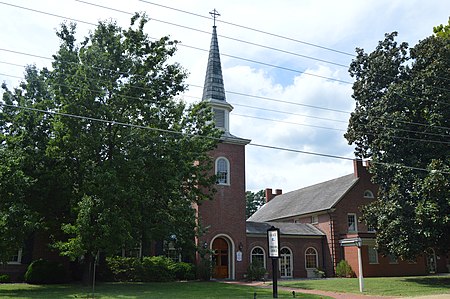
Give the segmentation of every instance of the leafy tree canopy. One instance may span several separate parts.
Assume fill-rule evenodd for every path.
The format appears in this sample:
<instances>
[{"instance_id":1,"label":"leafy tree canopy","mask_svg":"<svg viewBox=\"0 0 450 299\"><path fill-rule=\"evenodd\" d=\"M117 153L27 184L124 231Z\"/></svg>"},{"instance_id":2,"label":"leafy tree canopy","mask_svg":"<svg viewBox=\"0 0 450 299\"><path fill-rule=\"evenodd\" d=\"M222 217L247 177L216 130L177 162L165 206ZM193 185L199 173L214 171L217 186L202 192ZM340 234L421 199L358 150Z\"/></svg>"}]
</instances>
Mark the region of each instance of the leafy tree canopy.
<instances>
[{"instance_id":1,"label":"leafy tree canopy","mask_svg":"<svg viewBox=\"0 0 450 299\"><path fill-rule=\"evenodd\" d=\"M261 206L265 204L265 194L264 190L257 191L259 192L246 191L246 217L247 219L255 213Z\"/></svg>"},{"instance_id":2,"label":"leafy tree canopy","mask_svg":"<svg viewBox=\"0 0 450 299\"><path fill-rule=\"evenodd\" d=\"M0 226L2 233L0 240L1 258L5 261L11 254L11 250L16 250L30 232L38 228L45 231L54 238L54 242L63 254L73 257L95 255L98 251L114 253L123 248L132 248L141 243L145 246L153 240L162 240L175 234L180 244L192 247L196 223L192 202L209 199L214 177L206 175L212 164L207 153L216 146L220 131L214 128L210 107L204 101L190 106L174 98L186 89L184 82L187 73L176 63L168 63L175 53L177 42L165 37L152 42L144 31L146 16L134 15L129 29L122 29L114 21L102 22L80 43L76 43L76 24L62 24L56 35L60 38L60 46L53 58L52 68L39 70L33 66L26 67L25 80L16 88L10 91L5 84L0 110Z\"/></svg>"},{"instance_id":3,"label":"leafy tree canopy","mask_svg":"<svg viewBox=\"0 0 450 299\"><path fill-rule=\"evenodd\" d=\"M363 49L356 49L357 56L351 64L349 72L356 79L353 88L353 97L356 102L356 109L351 115L347 132L345 136L350 144L356 144L355 153L358 157L371 160L371 171L374 175L373 179L380 187L378 201L364 208L364 218L369 225L377 228L377 243L382 252L395 254L407 258L412 258L430 247L447 252L450 248L450 166L450 49L449 22L447 26L439 26L434 29L435 34L421 41L411 49L406 43L395 42L396 33L387 34L372 53L365 53Z\"/></svg>"}]
</instances>

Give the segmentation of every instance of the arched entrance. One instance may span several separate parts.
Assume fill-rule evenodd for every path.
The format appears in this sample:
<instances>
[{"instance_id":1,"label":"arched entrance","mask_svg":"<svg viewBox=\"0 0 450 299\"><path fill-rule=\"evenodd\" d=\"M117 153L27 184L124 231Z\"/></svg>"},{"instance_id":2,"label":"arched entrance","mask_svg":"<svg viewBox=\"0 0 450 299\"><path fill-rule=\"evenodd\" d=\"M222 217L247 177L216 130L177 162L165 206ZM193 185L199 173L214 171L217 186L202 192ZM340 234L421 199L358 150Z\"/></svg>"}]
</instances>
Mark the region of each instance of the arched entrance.
<instances>
[{"instance_id":1,"label":"arched entrance","mask_svg":"<svg viewBox=\"0 0 450 299\"><path fill-rule=\"evenodd\" d=\"M230 263L229 248L229 244L224 238L220 237L214 240L212 245L213 255L212 259L213 265L213 278L222 279L229 278L229 267Z\"/></svg>"},{"instance_id":2,"label":"arched entrance","mask_svg":"<svg viewBox=\"0 0 450 299\"><path fill-rule=\"evenodd\" d=\"M426 251L426 256L427 268L429 273L432 274L436 273L436 257L435 252L433 248L428 248Z\"/></svg>"}]
</instances>

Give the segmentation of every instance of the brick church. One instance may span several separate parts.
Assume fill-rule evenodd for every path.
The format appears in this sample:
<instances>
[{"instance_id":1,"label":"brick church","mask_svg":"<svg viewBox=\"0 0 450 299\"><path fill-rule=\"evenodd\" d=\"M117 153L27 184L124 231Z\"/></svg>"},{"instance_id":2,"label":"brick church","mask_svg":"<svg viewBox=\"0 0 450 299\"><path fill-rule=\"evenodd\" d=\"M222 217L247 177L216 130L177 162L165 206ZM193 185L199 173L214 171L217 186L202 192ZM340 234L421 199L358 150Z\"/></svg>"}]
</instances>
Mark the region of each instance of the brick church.
<instances>
[{"instance_id":1,"label":"brick church","mask_svg":"<svg viewBox=\"0 0 450 299\"><path fill-rule=\"evenodd\" d=\"M414 261L404 261L393 255L383 256L378 253L375 244L375 231L360 221L361 207L375 200L378 187L372 183L366 166L360 161L354 161L353 173L332 180L283 194L278 188L273 195L272 189L266 189L266 204L247 220L245 218L245 147L251 141L232 135L230 131L230 114L233 108L226 100L216 28L214 24L213 29L202 100L210 102L214 113L216 126L223 130L221 141L211 155L215 162L215 173L218 177L214 199L198 206L198 215L201 226L206 228L206 233L199 238L199 244L212 251L213 272L212 277L218 279L243 279L250 263L257 260L270 272L270 259L268 258L267 229L274 226L280 229L281 239L280 243L279 276L283 278L295 278L318 277L318 268L328 276L333 276L337 263L345 258L358 276L361 268L364 276L387 276L420 275L450 271L450 261L448 256L438 254L432 247ZM358 263L358 248L361 256L362 268ZM353 240L360 240L359 248Z\"/></svg>"},{"instance_id":2,"label":"brick church","mask_svg":"<svg viewBox=\"0 0 450 299\"><path fill-rule=\"evenodd\" d=\"M202 100L209 102L214 112L215 124L224 131L217 148L210 153L214 161L214 169L210 170L218 176L213 200L203 202L196 207L200 226L206 231L197 240L198 245L212 252L213 273L211 278L235 280L244 279L249 265L256 261L263 265L271 276L270 260L268 256L267 229L274 226L280 229L280 242L279 277L284 278L297 278L318 277L319 270L329 276L334 276L337 262L346 259L358 276L361 268L364 276L389 276L418 275L450 271L450 262L449 255L441 254L430 248L414 261L404 261L393 255L383 256L377 252L375 245L375 231L359 221L362 206L376 200L377 188L371 181L366 166L359 161L354 161L353 173L332 180L283 194L282 190L266 189L266 204L247 220L245 214L245 190L245 148L251 140L234 136L230 131L230 114L233 108L226 100L216 28L214 25L213 29ZM39 247L34 243L32 256L22 256L21 248L7 265L0 265L0 273L10 273L12 277L18 277L24 273L28 264L35 258L44 257L53 260L61 259L56 252L50 252L46 246L50 240L40 238ZM360 246L346 246L355 240L361 240ZM361 256L362 266L358 262L358 250Z\"/></svg>"}]
</instances>

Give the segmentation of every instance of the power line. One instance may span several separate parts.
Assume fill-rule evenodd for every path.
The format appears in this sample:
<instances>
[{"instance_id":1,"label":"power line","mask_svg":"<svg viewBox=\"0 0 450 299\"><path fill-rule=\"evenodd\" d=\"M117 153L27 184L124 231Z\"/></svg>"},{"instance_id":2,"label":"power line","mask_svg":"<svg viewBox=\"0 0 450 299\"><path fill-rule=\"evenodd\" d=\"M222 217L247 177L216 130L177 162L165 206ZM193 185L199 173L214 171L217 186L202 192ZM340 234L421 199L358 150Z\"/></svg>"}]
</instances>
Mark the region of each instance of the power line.
<instances>
[{"instance_id":1,"label":"power line","mask_svg":"<svg viewBox=\"0 0 450 299\"><path fill-rule=\"evenodd\" d=\"M346 52L315 44L296 39L276 34L261 30L229 22L221 20L216 20L219 22L230 25L260 33L276 37L287 40L292 41L310 46L322 49L349 56L353 57L356 56L352 53ZM158 6L177 11L196 16L208 19L212 18L195 13L163 5L148 1L142 0L138 0L152 5ZM78 0L74 0L80 2L85 2Z\"/></svg>"},{"instance_id":2,"label":"power line","mask_svg":"<svg viewBox=\"0 0 450 299\"><path fill-rule=\"evenodd\" d=\"M267 120L277 122L282 122L290 124L300 125L305 126L331 130L339 130L335 128L324 127L312 125L296 123L259 117L243 115L238 116ZM410 132L420 134L437 136L442 137L448 137L445 135L427 132L416 131L403 129L384 127L381 128L386 129L393 129L399 131ZM338 110L320 107L303 104L292 102L286 102L281 100L273 99L269 100L275 101L281 101L286 103L295 104L299 104L297 105L312 107L318 109L330 110L334 112L343 112ZM428 140L409 138L411 140L421 141L425 141L441 143L440 141ZM78 89L77 87L70 85L58 84L61 86ZM135 99L139 98L131 96L120 95L121 97ZM248 94L235 93L244 96L258 97L257 96L247 95ZM101 92L101 90L90 90L88 91L97 92ZM52 60L51 58L41 57L43 56L38 56L38 57L47 59ZM190 85L196 87L203 88L202 86L194 85ZM404 137L395 137L393 138L408 139ZM0 63L5 63L9 64L11 63L0 61ZM270 98L259 97L268 100ZM140 89L149 90L144 88L140 87ZM21 65L13 64L12 65L20 66ZM98 68L104 70L106 69L100 68ZM116 72L116 70L110 70ZM339 131L345 131L344 129ZM23 52L19 54L24 54ZM3 74L7 76L9 75Z\"/></svg>"},{"instance_id":3,"label":"power line","mask_svg":"<svg viewBox=\"0 0 450 299\"><path fill-rule=\"evenodd\" d=\"M355 53L350 53L316 44L307 42L289 37L257 29L251 27L245 26L230 22L217 19L216 21L226 24L260 33L271 36L295 42L318 48L329 51L353 57L355 57ZM275 51L279 51L288 54L298 56L338 66L348 68L348 66L341 64L308 56L302 55L292 52L257 44L254 44L258 46L270 49ZM139 0L139 1L156 6L162 7L168 9L203 18L207 19L211 19L211 17L183 10L144 0ZM450 78L447 78L439 76L432 76L438 78L445 80L450 81ZM76 1L88 4L96 5L85 1L78 0L74 0ZM396 78L382 74L379 76L390 78ZM251 43L247 41L237 40L241 42L253 44ZM436 88L448 91L450 90L437 87ZM221 37L228 38L228 37L221 36Z\"/></svg>"},{"instance_id":4,"label":"power line","mask_svg":"<svg viewBox=\"0 0 450 299\"><path fill-rule=\"evenodd\" d=\"M348 65L345 65L334 62L297 53L289 51L252 42L245 40L235 38L218 34L219 37L251 45L256 46L275 51L296 56L325 63L347 68L348 68ZM210 34L210 32L187 26L165 21L151 17L151 20L191 30L207 34ZM132 13L122 10L85 1L79 0L74 0L76 1L85 4L109 10L126 14L133 15ZM217 20L218 21L236 26L240 26L235 24L229 23L223 21ZM315 45L315 46L323 49L332 50L332 49ZM343 54L344 52L333 50L335 52ZM354 54L344 53L353 57L354 57ZM270 33L259 31L269 35ZM314 45L304 42L303 43L310 45ZM209 18L210 17L204 17Z\"/></svg>"},{"instance_id":5,"label":"power line","mask_svg":"<svg viewBox=\"0 0 450 299\"><path fill-rule=\"evenodd\" d=\"M235 113L234 115L243 117L275 122L284 123L288 124L295 125L310 127L329 130L340 131L345 132L345 130L333 128L314 125L291 122L260 117L238 114ZM413 141L444 144L450 144L450 142L441 141L437 140L424 139L420 139L409 137L395 136L391 136L391 138L398 139ZM58 84L56 85L75 89L80 91L80 88L76 86L63 84ZM414 133L433 135L435 134L431 133L423 132L398 129L396 130L401 131L408 131ZM134 96L118 95L118 97L133 99L141 99ZM97 92L101 93L103 90L99 90L85 89L91 92ZM364 134L371 135L375 134L368 132L361 132ZM384 129L393 129L386 127L381 127ZM441 135L437 135L441 137L445 137L447 136ZM0 73L1 76L5 74Z\"/></svg>"},{"instance_id":6,"label":"power line","mask_svg":"<svg viewBox=\"0 0 450 299\"><path fill-rule=\"evenodd\" d=\"M256 63L289 71L307 75L321 78L332 81L335 81L346 84L353 84L352 82L319 75L305 72L275 65L235 56L224 54L220 54L223 56L227 56L231 57L235 59L239 59L250 62ZM98 25L92 23L74 19L46 12L6 3L0 1L0 4L10 5L11 6L24 9L43 14L45 14L61 18L66 19L72 20L91 25ZM122 13L130 15L133 15L133 13L122 10L100 5L84 1L79 0L75 0L75 1L86 4ZM150 18L155 21L196 31L201 32L206 34L210 34L209 32L202 30L161 20ZM237 41L244 43L251 44L250 42L229 37L220 35L217 36ZM256 45L287 53L292 53L287 51L282 50L257 44L252 45ZM430 86L439 90L450 91L449 89L447 89L435 86ZM315 60L316 60L325 62L335 64L335 63L319 59L308 57ZM190 47L199 50L206 51L208 50L201 49L191 46L185 46ZM381 77L393 78L395 77L390 77L383 74L380 74ZM439 102L428 99L425 100L439 103ZM180 44L182 46L186 45ZM239 25L233 24L237 26Z\"/></svg>"},{"instance_id":7,"label":"power line","mask_svg":"<svg viewBox=\"0 0 450 299\"><path fill-rule=\"evenodd\" d=\"M217 138L209 136L195 134L177 131L146 126L120 122L112 120L106 120L90 117L83 116L72 114L46 110L29 107L22 106L18 105L12 105L0 102L0 106L32 111L42 113L48 114L87 120L99 122L109 124L135 128L144 129L155 131L163 133L167 133L187 136L192 137L197 137L210 139L220 141L225 139L223 137ZM259 144L254 143L250 142L249 145L257 147L291 152L311 155L352 161L355 160L354 158L314 152L300 150L281 147ZM385 165L391 165L408 169L424 171L430 172L428 169L395 164L379 163ZM450 174L450 172L436 171L445 174Z\"/></svg>"}]
</instances>

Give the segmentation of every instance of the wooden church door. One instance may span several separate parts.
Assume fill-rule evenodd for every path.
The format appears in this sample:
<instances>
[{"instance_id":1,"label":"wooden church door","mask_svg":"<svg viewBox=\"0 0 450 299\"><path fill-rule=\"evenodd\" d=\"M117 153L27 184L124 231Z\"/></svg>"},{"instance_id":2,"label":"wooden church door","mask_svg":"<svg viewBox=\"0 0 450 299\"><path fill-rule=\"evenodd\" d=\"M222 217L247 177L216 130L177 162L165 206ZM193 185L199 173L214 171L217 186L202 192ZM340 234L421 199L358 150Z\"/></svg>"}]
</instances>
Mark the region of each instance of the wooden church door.
<instances>
[{"instance_id":1,"label":"wooden church door","mask_svg":"<svg viewBox=\"0 0 450 299\"><path fill-rule=\"evenodd\" d=\"M229 276L228 270L229 266L228 243L222 238L218 238L213 241L212 249L214 253L213 262L214 268L213 277L220 279L228 278Z\"/></svg>"}]
</instances>

